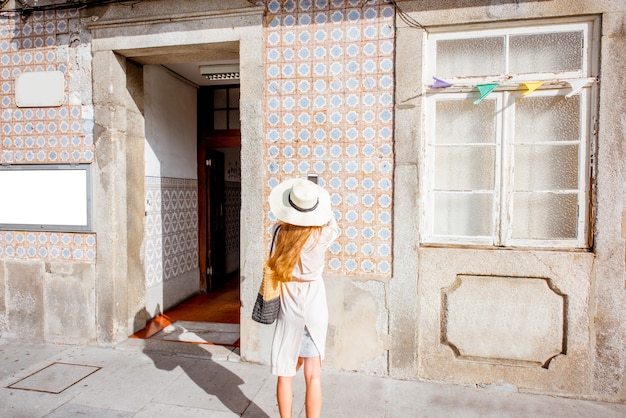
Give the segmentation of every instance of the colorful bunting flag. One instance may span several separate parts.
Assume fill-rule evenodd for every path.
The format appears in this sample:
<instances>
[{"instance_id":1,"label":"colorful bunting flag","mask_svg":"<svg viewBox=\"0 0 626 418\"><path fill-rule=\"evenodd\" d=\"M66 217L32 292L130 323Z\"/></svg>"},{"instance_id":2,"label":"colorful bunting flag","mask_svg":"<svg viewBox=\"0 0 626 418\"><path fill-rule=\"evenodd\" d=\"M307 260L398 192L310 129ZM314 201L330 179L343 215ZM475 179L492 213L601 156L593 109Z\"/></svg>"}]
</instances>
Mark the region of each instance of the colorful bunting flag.
<instances>
[{"instance_id":1,"label":"colorful bunting flag","mask_svg":"<svg viewBox=\"0 0 626 418\"><path fill-rule=\"evenodd\" d=\"M452 84L442 79L433 76L433 79L436 81L431 85L429 86L432 88L443 88L452 86Z\"/></svg>"},{"instance_id":2,"label":"colorful bunting flag","mask_svg":"<svg viewBox=\"0 0 626 418\"><path fill-rule=\"evenodd\" d=\"M543 80L538 82L526 82L520 83L528 90L522 94L525 96L531 93L537 89L539 87L544 84Z\"/></svg>"},{"instance_id":3,"label":"colorful bunting flag","mask_svg":"<svg viewBox=\"0 0 626 418\"><path fill-rule=\"evenodd\" d=\"M479 89L481 97L475 101L474 100L474 104L478 104L482 102L491 92L499 86L499 84L495 83L490 83L486 84L478 84L475 86Z\"/></svg>"},{"instance_id":4,"label":"colorful bunting flag","mask_svg":"<svg viewBox=\"0 0 626 418\"><path fill-rule=\"evenodd\" d=\"M570 86L572 90L572 91L568 93L565 97L570 97L576 94L577 93L591 81L593 81L593 78L581 78L583 79L567 80L566 81Z\"/></svg>"}]
</instances>

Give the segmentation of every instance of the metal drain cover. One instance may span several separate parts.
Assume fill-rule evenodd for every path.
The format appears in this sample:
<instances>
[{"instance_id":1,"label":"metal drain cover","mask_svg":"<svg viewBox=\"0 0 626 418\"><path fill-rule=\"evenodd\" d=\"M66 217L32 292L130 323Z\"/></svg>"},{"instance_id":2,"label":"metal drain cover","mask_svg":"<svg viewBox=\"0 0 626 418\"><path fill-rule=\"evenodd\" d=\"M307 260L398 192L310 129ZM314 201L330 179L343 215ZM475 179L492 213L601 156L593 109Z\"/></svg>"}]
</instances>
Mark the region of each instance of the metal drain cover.
<instances>
[{"instance_id":1,"label":"metal drain cover","mask_svg":"<svg viewBox=\"0 0 626 418\"><path fill-rule=\"evenodd\" d=\"M7 387L9 388L36 391L58 394L100 369L102 367L64 363L55 362Z\"/></svg>"}]
</instances>

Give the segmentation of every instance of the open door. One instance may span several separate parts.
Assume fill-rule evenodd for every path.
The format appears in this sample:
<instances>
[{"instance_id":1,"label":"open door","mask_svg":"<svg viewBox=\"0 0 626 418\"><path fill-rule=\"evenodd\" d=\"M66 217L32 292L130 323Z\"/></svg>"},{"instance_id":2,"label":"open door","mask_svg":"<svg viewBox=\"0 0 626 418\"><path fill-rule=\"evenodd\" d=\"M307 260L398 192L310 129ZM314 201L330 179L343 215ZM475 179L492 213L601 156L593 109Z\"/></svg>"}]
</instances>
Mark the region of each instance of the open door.
<instances>
[{"instance_id":1,"label":"open door","mask_svg":"<svg viewBox=\"0 0 626 418\"><path fill-rule=\"evenodd\" d=\"M229 167L225 170L225 150L227 156L232 157L232 150L236 150L238 168L239 151L241 142L239 119L239 85L221 85L209 87L203 87L198 90L198 171L199 246L200 288L209 292L220 288L232 274L232 251L227 253L228 244L233 242L233 233L239 234L233 228L232 222L227 223L227 213L232 215L233 205L227 205L227 193L233 196L232 182L227 181L225 173L233 170L229 159ZM240 193L237 198L240 205ZM238 270L238 256L236 269Z\"/></svg>"}]
</instances>

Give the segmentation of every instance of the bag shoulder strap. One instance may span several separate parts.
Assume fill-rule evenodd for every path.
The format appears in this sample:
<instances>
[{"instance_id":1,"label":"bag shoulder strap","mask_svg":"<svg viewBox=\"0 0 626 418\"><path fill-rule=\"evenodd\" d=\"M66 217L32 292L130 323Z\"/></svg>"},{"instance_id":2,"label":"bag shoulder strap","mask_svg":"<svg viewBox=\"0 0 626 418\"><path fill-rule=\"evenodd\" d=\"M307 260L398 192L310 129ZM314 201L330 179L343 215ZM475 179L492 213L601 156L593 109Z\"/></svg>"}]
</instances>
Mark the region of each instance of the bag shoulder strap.
<instances>
[{"instance_id":1,"label":"bag shoulder strap","mask_svg":"<svg viewBox=\"0 0 626 418\"><path fill-rule=\"evenodd\" d=\"M275 241L278 234L279 228L280 230L280 225L278 225L274 231L272 241L270 249L270 258L273 253Z\"/></svg>"}]
</instances>

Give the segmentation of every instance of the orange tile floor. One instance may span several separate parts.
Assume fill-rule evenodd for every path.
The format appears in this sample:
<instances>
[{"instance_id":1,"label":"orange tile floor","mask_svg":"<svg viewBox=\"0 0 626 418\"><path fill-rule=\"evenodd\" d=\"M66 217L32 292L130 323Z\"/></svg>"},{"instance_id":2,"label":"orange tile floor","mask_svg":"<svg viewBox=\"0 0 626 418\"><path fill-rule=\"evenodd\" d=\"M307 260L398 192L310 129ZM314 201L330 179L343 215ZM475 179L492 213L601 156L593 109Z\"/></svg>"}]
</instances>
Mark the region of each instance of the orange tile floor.
<instances>
[{"instance_id":1,"label":"orange tile floor","mask_svg":"<svg viewBox=\"0 0 626 418\"><path fill-rule=\"evenodd\" d=\"M151 320L147 323L145 328L132 335L131 338L135 338L148 339L163 329L177 321L188 321L218 323L239 324L239 310L240 306L239 287L239 276L230 278L224 286L216 291L203 294L199 294L185 301ZM239 340L234 345L238 346Z\"/></svg>"}]
</instances>

